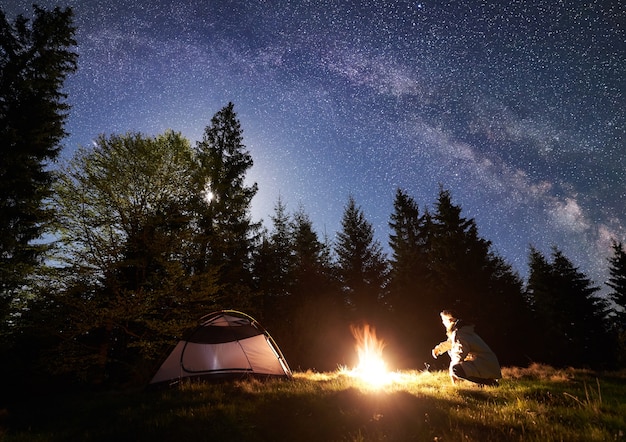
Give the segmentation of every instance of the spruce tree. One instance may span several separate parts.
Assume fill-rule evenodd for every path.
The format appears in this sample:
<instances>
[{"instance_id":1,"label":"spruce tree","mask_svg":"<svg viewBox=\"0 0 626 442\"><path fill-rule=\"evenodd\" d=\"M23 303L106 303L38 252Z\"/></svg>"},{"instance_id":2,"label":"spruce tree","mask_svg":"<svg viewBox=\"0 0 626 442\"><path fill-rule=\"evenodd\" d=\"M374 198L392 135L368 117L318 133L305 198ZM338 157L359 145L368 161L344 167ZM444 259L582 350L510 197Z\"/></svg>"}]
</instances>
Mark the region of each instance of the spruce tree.
<instances>
[{"instance_id":1,"label":"spruce tree","mask_svg":"<svg viewBox=\"0 0 626 442\"><path fill-rule=\"evenodd\" d=\"M229 103L214 115L210 125L206 127L202 140L197 143L196 152L199 163L199 170L196 178L198 185L204 188L205 201L200 201L198 206L199 218L199 238L202 238L204 258L198 263L199 269L218 268L222 296L225 304L239 308L246 308L252 305L255 292L253 276L253 254L258 238L259 224L252 222L250 212L252 199L257 191L257 184L245 185L246 172L253 166L253 159L243 143L243 130L235 112L233 103Z\"/></svg>"},{"instance_id":2,"label":"spruce tree","mask_svg":"<svg viewBox=\"0 0 626 442\"><path fill-rule=\"evenodd\" d=\"M293 242L293 235L291 229L291 220L286 208L281 198L276 203L274 215L271 218L273 226L273 231L271 232L270 241L272 253L272 268L270 274L267 275L273 282L269 295L278 297L288 295L291 291L293 284L294 257Z\"/></svg>"},{"instance_id":3,"label":"spruce tree","mask_svg":"<svg viewBox=\"0 0 626 442\"><path fill-rule=\"evenodd\" d=\"M605 324L607 312L605 301L595 294L600 289L594 286L591 280L576 268L572 263L559 249L554 247L550 262L538 251L532 247L530 257L530 273L527 289L537 316L537 325L541 327L542 345L538 349L544 362L561 366L565 365L602 367L612 364L612 348Z\"/></svg>"},{"instance_id":4,"label":"spruce tree","mask_svg":"<svg viewBox=\"0 0 626 442\"><path fill-rule=\"evenodd\" d=\"M425 217L420 217L416 201L398 188L394 203L394 212L389 223L391 229L389 244L393 252L391 260L392 267L391 282L394 292L394 298L399 297L394 303L394 308L402 309L401 305L411 297L424 282L426 278L427 268L428 236L425 230Z\"/></svg>"},{"instance_id":5,"label":"spruce tree","mask_svg":"<svg viewBox=\"0 0 626 442\"><path fill-rule=\"evenodd\" d=\"M526 289L527 296L536 321L534 327L537 331L534 350L531 355L532 360L548 363L555 363L561 344L560 319L556 320L555 315L559 312L558 303L563 302L555 296L551 295L552 289L551 265L543 254L532 246L529 253L529 274Z\"/></svg>"},{"instance_id":6,"label":"spruce tree","mask_svg":"<svg viewBox=\"0 0 626 442\"><path fill-rule=\"evenodd\" d=\"M256 260L255 273L264 296L264 324L271 332L292 364L303 368L334 369L343 350L336 336L337 331L342 329L340 316L335 302L337 290L333 278L332 264L329 259L328 246L320 242L308 216L301 207L293 216L288 215L280 197L272 218L273 229L265 234ZM328 346L328 342L335 342L331 350Z\"/></svg>"},{"instance_id":7,"label":"spruce tree","mask_svg":"<svg viewBox=\"0 0 626 442\"><path fill-rule=\"evenodd\" d=\"M609 279L607 284L611 289L608 297L614 304L611 320L613 337L616 341L616 358L618 363L623 366L626 361L626 252L622 243L614 241L612 244L613 255L609 258Z\"/></svg>"},{"instance_id":8,"label":"spruce tree","mask_svg":"<svg viewBox=\"0 0 626 442\"><path fill-rule=\"evenodd\" d=\"M328 241L321 242L308 215L301 208L293 214L292 222L293 242L295 263L294 268L294 281L291 310L293 317L291 332L294 351L293 358L302 367L321 370L334 370L341 359L351 352L353 343L346 327L346 319L343 315L342 306L337 304L337 296L339 292L334 265L331 259L331 247ZM332 346L328 346L328 342L334 342Z\"/></svg>"},{"instance_id":9,"label":"spruce tree","mask_svg":"<svg viewBox=\"0 0 626 442\"><path fill-rule=\"evenodd\" d=\"M67 135L64 128L69 109L63 87L66 77L76 70L77 53L72 50L75 45L72 9L56 9L48 11L35 6L33 22L19 15L14 23L9 23L4 13L0 10L0 232L0 321L4 322L4 317L10 302L39 264L46 247L32 242L42 237L53 218L53 212L44 206L51 194L52 172L48 166L57 158L61 147L60 142Z\"/></svg>"},{"instance_id":10,"label":"spruce tree","mask_svg":"<svg viewBox=\"0 0 626 442\"><path fill-rule=\"evenodd\" d=\"M613 241L612 246L613 255L609 259L609 279L607 283L611 290L608 296L610 300L618 307L614 310L614 320L616 329L622 332L626 331L626 252L622 243Z\"/></svg>"},{"instance_id":11,"label":"spruce tree","mask_svg":"<svg viewBox=\"0 0 626 442\"><path fill-rule=\"evenodd\" d=\"M503 361L518 361L525 352L524 331L528 326L528 306L523 296L521 279L504 260L491 250L491 242L480 236L475 220L463 217L461 207L452 203L451 193L441 188L429 229L429 240L428 261L431 267L429 294L438 309L448 308L457 310L466 321L475 323L479 334L486 340Z\"/></svg>"},{"instance_id":12,"label":"spruce tree","mask_svg":"<svg viewBox=\"0 0 626 442\"><path fill-rule=\"evenodd\" d=\"M294 280L296 287L295 291L301 298L314 298L321 293L328 293L336 284L335 269L331 259L331 246L327 242L322 242L315 231L311 219L302 207L293 216L291 228L293 233L294 267Z\"/></svg>"},{"instance_id":13,"label":"spruce tree","mask_svg":"<svg viewBox=\"0 0 626 442\"><path fill-rule=\"evenodd\" d=\"M289 318L288 312L293 286L294 261L293 240L291 229L291 221L285 205L280 196L274 208L274 214L270 217L272 221L272 230L263 234L260 246L255 256L254 271L260 293L263 295L263 320L266 325L275 322L280 323L282 318Z\"/></svg>"},{"instance_id":14,"label":"spruce tree","mask_svg":"<svg viewBox=\"0 0 626 442\"><path fill-rule=\"evenodd\" d=\"M441 308L456 308L473 317L477 316L477 304L481 304L481 298L486 288L485 273L481 271L488 261L491 242L478 236L478 230L474 219L463 218L461 207L452 203L451 193L441 188L432 218L430 255L432 266L434 290L437 294Z\"/></svg>"},{"instance_id":15,"label":"spruce tree","mask_svg":"<svg viewBox=\"0 0 626 442\"><path fill-rule=\"evenodd\" d=\"M388 297L390 306L397 321L396 331L398 342L411 342L412 345L397 349L396 352L404 352L407 365L420 366L425 362L432 345L441 335L438 305L430 290L429 241L430 214L426 212L420 216L417 204L414 199L398 188L394 203L394 210L389 223L391 230L389 244L392 251L390 280Z\"/></svg>"},{"instance_id":16,"label":"spruce tree","mask_svg":"<svg viewBox=\"0 0 626 442\"><path fill-rule=\"evenodd\" d=\"M356 319L368 321L375 321L386 308L385 292L387 288L388 278L388 262L380 244L374 237L374 231L372 225L367 221L361 208L357 206L354 198L350 196L344 212L341 224L343 229L337 234L335 249L337 257L338 273L344 295L345 304L353 313Z\"/></svg>"}]
</instances>

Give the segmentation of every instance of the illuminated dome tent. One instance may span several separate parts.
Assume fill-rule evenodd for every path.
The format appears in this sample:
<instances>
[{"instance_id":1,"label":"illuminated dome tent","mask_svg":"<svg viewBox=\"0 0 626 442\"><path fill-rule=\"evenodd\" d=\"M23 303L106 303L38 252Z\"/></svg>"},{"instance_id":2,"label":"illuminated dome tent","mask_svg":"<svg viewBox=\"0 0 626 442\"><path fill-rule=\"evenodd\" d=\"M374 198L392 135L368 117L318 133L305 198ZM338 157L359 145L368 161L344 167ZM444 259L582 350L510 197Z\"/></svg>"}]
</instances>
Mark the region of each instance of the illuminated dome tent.
<instances>
[{"instance_id":1,"label":"illuminated dome tent","mask_svg":"<svg viewBox=\"0 0 626 442\"><path fill-rule=\"evenodd\" d=\"M247 314L233 310L224 310L209 314L201 318L197 327L178 343L151 380L150 384L179 381L183 378L207 378L220 379L246 375L275 376L291 377L292 373L280 350L271 336L257 321Z\"/></svg>"}]
</instances>

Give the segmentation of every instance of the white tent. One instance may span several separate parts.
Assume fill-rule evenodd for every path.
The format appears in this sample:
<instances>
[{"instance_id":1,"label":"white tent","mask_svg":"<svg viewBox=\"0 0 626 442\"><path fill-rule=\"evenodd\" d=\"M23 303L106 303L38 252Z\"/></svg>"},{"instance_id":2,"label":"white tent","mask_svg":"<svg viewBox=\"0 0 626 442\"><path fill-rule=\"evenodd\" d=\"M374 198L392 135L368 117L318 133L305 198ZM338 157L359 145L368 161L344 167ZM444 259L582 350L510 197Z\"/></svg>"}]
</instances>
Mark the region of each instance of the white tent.
<instances>
[{"instance_id":1,"label":"white tent","mask_svg":"<svg viewBox=\"0 0 626 442\"><path fill-rule=\"evenodd\" d=\"M266 330L254 319L244 313L233 310L224 310L204 316L197 327L185 338L178 343L149 383L174 382L186 377L211 377L215 378L230 377L244 374L292 377L291 371L279 348Z\"/></svg>"}]
</instances>

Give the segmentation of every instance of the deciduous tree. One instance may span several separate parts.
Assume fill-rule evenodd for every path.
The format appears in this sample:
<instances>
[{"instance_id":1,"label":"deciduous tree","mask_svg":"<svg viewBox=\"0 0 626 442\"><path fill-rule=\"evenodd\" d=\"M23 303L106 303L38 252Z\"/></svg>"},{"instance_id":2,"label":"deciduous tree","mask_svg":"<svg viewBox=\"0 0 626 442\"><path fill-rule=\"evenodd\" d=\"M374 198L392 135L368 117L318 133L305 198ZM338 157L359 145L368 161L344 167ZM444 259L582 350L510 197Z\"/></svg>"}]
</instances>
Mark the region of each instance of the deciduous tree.
<instances>
[{"instance_id":1,"label":"deciduous tree","mask_svg":"<svg viewBox=\"0 0 626 442\"><path fill-rule=\"evenodd\" d=\"M198 313L214 307L216 287L211 272L200 272L194 266L198 259L193 228L195 221L192 202L196 193L193 178L196 165L189 142L177 133L170 131L155 137L148 137L138 134L99 136L94 148L82 148L61 174L56 190L56 203L59 215L61 250L58 260L64 263L64 286L58 291L55 301L62 318L51 318L51 323L59 332L62 339L55 360L64 363L57 369L75 372L79 368L90 381L101 382L107 379L126 380L135 372L141 381L143 361L151 362L178 336L197 319Z\"/></svg>"}]
</instances>

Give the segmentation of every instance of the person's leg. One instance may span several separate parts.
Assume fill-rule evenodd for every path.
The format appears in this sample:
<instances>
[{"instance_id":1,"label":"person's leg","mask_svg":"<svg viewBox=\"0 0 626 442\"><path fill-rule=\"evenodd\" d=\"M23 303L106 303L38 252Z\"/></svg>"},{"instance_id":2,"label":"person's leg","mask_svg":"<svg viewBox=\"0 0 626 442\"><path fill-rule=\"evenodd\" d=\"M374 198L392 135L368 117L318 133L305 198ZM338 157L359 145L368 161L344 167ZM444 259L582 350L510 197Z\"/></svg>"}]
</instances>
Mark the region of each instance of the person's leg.
<instances>
[{"instance_id":1,"label":"person's leg","mask_svg":"<svg viewBox=\"0 0 626 442\"><path fill-rule=\"evenodd\" d=\"M484 378L474 377L469 376L464 379L480 385L481 386L487 385L490 386L498 386L499 384L497 380L495 379Z\"/></svg>"},{"instance_id":2,"label":"person's leg","mask_svg":"<svg viewBox=\"0 0 626 442\"><path fill-rule=\"evenodd\" d=\"M456 364L450 367L451 378L452 377L457 379L452 381L455 383L459 379L463 379L480 385L484 385L495 386L500 385L496 379L491 379L468 376L465 371L461 364Z\"/></svg>"},{"instance_id":3,"label":"person's leg","mask_svg":"<svg viewBox=\"0 0 626 442\"><path fill-rule=\"evenodd\" d=\"M450 366L450 374L453 379L453 383L457 383L459 379L467 379L467 376L465 371L461 365L462 364L455 364Z\"/></svg>"},{"instance_id":4,"label":"person's leg","mask_svg":"<svg viewBox=\"0 0 626 442\"><path fill-rule=\"evenodd\" d=\"M482 385L493 386L499 386L499 383L497 379L478 378L474 378L477 379L472 381Z\"/></svg>"},{"instance_id":5,"label":"person's leg","mask_svg":"<svg viewBox=\"0 0 626 442\"><path fill-rule=\"evenodd\" d=\"M449 368L449 373L452 384L456 384L462 380L455 374L454 367L456 367L456 365L451 362Z\"/></svg>"}]
</instances>

